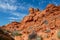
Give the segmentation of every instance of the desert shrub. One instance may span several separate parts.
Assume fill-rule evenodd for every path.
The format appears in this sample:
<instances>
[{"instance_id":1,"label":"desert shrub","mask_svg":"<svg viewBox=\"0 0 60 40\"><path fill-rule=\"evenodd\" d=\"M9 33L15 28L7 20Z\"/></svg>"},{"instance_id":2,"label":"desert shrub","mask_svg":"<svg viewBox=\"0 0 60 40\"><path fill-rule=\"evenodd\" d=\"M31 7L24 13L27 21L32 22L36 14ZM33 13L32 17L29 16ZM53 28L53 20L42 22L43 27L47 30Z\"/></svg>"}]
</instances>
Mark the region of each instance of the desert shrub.
<instances>
[{"instance_id":1,"label":"desert shrub","mask_svg":"<svg viewBox=\"0 0 60 40\"><path fill-rule=\"evenodd\" d=\"M0 33L5 35L6 34L10 33L9 32L9 31L2 29L0 29Z\"/></svg>"},{"instance_id":2,"label":"desert shrub","mask_svg":"<svg viewBox=\"0 0 60 40\"><path fill-rule=\"evenodd\" d=\"M0 28L0 33L3 34L4 34L3 30L1 29Z\"/></svg>"},{"instance_id":3,"label":"desert shrub","mask_svg":"<svg viewBox=\"0 0 60 40\"><path fill-rule=\"evenodd\" d=\"M43 40L42 36L38 36L36 32L33 31L28 37L28 40L33 40L31 39L39 40Z\"/></svg>"},{"instance_id":4,"label":"desert shrub","mask_svg":"<svg viewBox=\"0 0 60 40\"><path fill-rule=\"evenodd\" d=\"M36 38L37 34L34 32L32 32L28 37L29 40L34 39Z\"/></svg>"},{"instance_id":5,"label":"desert shrub","mask_svg":"<svg viewBox=\"0 0 60 40\"><path fill-rule=\"evenodd\" d=\"M2 31L6 34L11 33L9 31L5 30Z\"/></svg>"},{"instance_id":6,"label":"desert shrub","mask_svg":"<svg viewBox=\"0 0 60 40\"><path fill-rule=\"evenodd\" d=\"M43 23L48 24L48 21L46 20L45 19Z\"/></svg>"},{"instance_id":7,"label":"desert shrub","mask_svg":"<svg viewBox=\"0 0 60 40\"><path fill-rule=\"evenodd\" d=\"M43 40L42 36L38 36L37 35L36 40Z\"/></svg>"},{"instance_id":8,"label":"desert shrub","mask_svg":"<svg viewBox=\"0 0 60 40\"><path fill-rule=\"evenodd\" d=\"M13 36L20 36L23 35L18 32L18 31L14 31L10 34Z\"/></svg>"},{"instance_id":9,"label":"desert shrub","mask_svg":"<svg viewBox=\"0 0 60 40\"><path fill-rule=\"evenodd\" d=\"M57 36L60 40L60 29L57 33Z\"/></svg>"},{"instance_id":10,"label":"desert shrub","mask_svg":"<svg viewBox=\"0 0 60 40\"><path fill-rule=\"evenodd\" d=\"M0 36L0 40L10 40L7 38L3 38L5 37Z\"/></svg>"}]
</instances>

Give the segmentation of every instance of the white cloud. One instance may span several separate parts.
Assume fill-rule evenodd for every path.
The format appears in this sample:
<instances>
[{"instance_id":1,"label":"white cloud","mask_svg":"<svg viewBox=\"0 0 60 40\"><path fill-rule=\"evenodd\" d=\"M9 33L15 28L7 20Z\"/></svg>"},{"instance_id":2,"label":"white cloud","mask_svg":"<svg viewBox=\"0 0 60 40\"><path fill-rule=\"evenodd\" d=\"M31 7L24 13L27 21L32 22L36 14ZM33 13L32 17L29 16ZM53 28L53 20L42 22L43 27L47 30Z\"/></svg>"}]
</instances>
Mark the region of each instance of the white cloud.
<instances>
[{"instance_id":1,"label":"white cloud","mask_svg":"<svg viewBox=\"0 0 60 40\"><path fill-rule=\"evenodd\" d=\"M19 3L15 2L19 0L0 0L0 9L1 7L4 11L9 10L13 11L18 10L25 10L29 8L31 6L32 8L32 5L30 4L25 3L27 2ZM22 1L23 1L24 0L22 0ZM17 5L16 6L16 4L17 4ZM19 5L19 6L18 7L18 5Z\"/></svg>"},{"instance_id":2,"label":"white cloud","mask_svg":"<svg viewBox=\"0 0 60 40\"><path fill-rule=\"evenodd\" d=\"M18 8L23 10L27 9L23 6L19 6Z\"/></svg>"},{"instance_id":3,"label":"white cloud","mask_svg":"<svg viewBox=\"0 0 60 40\"><path fill-rule=\"evenodd\" d=\"M17 6L14 6L7 3L2 4L4 3L0 4L0 8L11 10L16 10L17 8Z\"/></svg>"},{"instance_id":4,"label":"white cloud","mask_svg":"<svg viewBox=\"0 0 60 40\"><path fill-rule=\"evenodd\" d=\"M8 17L8 21L11 22L19 20L21 18L15 17Z\"/></svg>"},{"instance_id":5,"label":"white cloud","mask_svg":"<svg viewBox=\"0 0 60 40\"><path fill-rule=\"evenodd\" d=\"M6 17L8 18L8 20L12 21L17 20L21 20L26 14L16 11L19 10L19 11L22 10L20 11L25 10L26 10L31 7L35 7L30 4L26 4L26 2L21 3L17 3L17 5L14 4L16 4L16 0L4 0L4 3L3 0L0 0L0 11L2 11L3 9L3 12L5 12L9 14L10 15L12 16L10 17L11 16ZM7 3L6 4L6 2L7 2ZM18 7L18 5L19 5L19 6ZM24 12L25 11L23 11L23 12ZM14 16L13 17L13 15L14 15ZM1 9L2 9L2 10L1 10Z\"/></svg>"},{"instance_id":6,"label":"white cloud","mask_svg":"<svg viewBox=\"0 0 60 40\"><path fill-rule=\"evenodd\" d=\"M13 13L10 15L18 16L19 18L20 14L18 13Z\"/></svg>"},{"instance_id":7,"label":"white cloud","mask_svg":"<svg viewBox=\"0 0 60 40\"><path fill-rule=\"evenodd\" d=\"M13 12L10 14L18 17L22 17L26 15L27 14L17 12Z\"/></svg>"},{"instance_id":8,"label":"white cloud","mask_svg":"<svg viewBox=\"0 0 60 40\"><path fill-rule=\"evenodd\" d=\"M7 21L11 22L15 21L17 21L12 19Z\"/></svg>"},{"instance_id":9,"label":"white cloud","mask_svg":"<svg viewBox=\"0 0 60 40\"><path fill-rule=\"evenodd\" d=\"M0 0L0 4L1 3L5 2L4 3L6 2L11 4L12 3L16 3L18 1L16 0Z\"/></svg>"},{"instance_id":10,"label":"white cloud","mask_svg":"<svg viewBox=\"0 0 60 40\"><path fill-rule=\"evenodd\" d=\"M9 2L16 3L17 0L10 0L11 1ZM6 0L8 1L10 1L8 0Z\"/></svg>"},{"instance_id":11,"label":"white cloud","mask_svg":"<svg viewBox=\"0 0 60 40\"><path fill-rule=\"evenodd\" d=\"M11 17L8 17L8 19L9 21L17 21L17 20L22 20L24 16L26 16L26 14L18 13L18 12L12 12L11 15L15 15ZM16 16L18 16L16 17ZM15 17L14 17L15 16Z\"/></svg>"},{"instance_id":12,"label":"white cloud","mask_svg":"<svg viewBox=\"0 0 60 40\"><path fill-rule=\"evenodd\" d=\"M21 5L18 6L13 4L12 5L8 3L0 3L0 8L6 11L7 10L14 11L18 9L19 10L26 10L27 8L21 4Z\"/></svg>"},{"instance_id":13,"label":"white cloud","mask_svg":"<svg viewBox=\"0 0 60 40\"><path fill-rule=\"evenodd\" d=\"M7 18L9 19L16 20L20 18L12 17Z\"/></svg>"}]
</instances>

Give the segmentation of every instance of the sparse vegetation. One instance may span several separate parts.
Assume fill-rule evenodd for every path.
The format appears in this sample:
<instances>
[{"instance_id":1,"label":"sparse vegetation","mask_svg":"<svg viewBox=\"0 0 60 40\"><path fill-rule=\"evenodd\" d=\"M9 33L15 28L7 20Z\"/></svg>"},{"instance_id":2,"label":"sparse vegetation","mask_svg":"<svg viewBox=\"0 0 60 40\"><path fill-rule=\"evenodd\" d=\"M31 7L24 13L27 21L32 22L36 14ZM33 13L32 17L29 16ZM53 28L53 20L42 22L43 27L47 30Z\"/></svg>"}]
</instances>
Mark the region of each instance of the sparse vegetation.
<instances>
[{"instance_id":1,"label":"sparse vegetation","mask_svg":"<svg viewBox=\"0 0 60 40\"><path fill-rule=\"evenodd\" d=\"M5 37L0 36L0 40L10 40L7 38L3 38Z\"/></svg>"},{"instance_id":2,"label":"sparse vegetation","mask_svg":"<svg viewBox=\"0 0 60 40\"><path fill-rule=\"evenodd\" d=\"M28 37L29 40L34 39L37 37L37 34L33 31Z\"/></svg>"},{"instance_id":3,"label":"sparse vegetation","mask_svg":"<svg viewBox=\"0 0 60 40\"><path fill-rule=\"evenodd\" d=\"M21 36L23 34L21 34L17 31L13 31L12 34L12 36Z\"/></svg>"},{"instance_id":4,"label":"sparse vegetation","mask_svg":"<svg viewBox=\"0 0 60 40\"><path fill-rule=\"evenodd\" d=\"M57 36L60 40L60 29L57 33Z\"/></svg>"},{"instance_id":5,"label":"sparse vegetation","mask_svg":"<svg viewBox=\"0 0 60 40\"><path fill-rule=\"evenodd\" d=\"M33 32L28 36L28 40L33 40L31 39L39 40L43 40L42 36L38 36L35 32Z\"/></svg>"},{"instance_id":6,"label":"sparse vegetation","mask_svg":"<svg viewBox=\"0 0 60 40\"><path fill-rule=\"evenodd\" d=\"M0 40L15 40L7 33L9 32L0 28Z\"/></svg>"},{"instance_id":7,"label":"sparse vegetation","mask_svg":"<svg viewBox=\"0 0 60 40\"><path fill-rule=\"evenodd\" d=\"M8 37L0 36L0 40L10 40Z\"/></svg>"},{"instance_id":8,"label":"sparse vegetation","mask_svg":"<svg viewBox=\"0 0 60 40\"><path fill-rule=\"evenodd\" d=\"M48 33L50 32L50 29L46 29L45 32Z\"/></svg>"},{"instance_id":9,"label":"sparse vegetation","mask_svg":"<svg viewBox=\"0 0 60 40\"><path fill-rule=\"evenodd\" d=\"M43 24L48 24L48 22L49 21L45 20L44 19Z\"/></svg>"},{"instance_id":10,"label":"sparse vegetation","mask_svg":"<svg viewBox=\"0 0 60 40\"><path fill-rule=\"evenodd\" d=\"M37 35L36 40L43 40L42 36L38 36Z\"/></svg>"}]
</instances>

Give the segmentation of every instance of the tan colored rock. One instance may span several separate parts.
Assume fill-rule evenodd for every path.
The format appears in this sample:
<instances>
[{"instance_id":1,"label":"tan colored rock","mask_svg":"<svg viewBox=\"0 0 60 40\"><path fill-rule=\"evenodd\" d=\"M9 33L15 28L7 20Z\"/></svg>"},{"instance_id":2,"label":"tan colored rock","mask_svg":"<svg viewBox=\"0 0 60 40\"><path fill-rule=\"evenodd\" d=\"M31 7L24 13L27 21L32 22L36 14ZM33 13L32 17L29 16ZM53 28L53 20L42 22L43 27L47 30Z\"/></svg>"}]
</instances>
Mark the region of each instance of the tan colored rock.
<instances>
[{"instance_id":1,"label":"tan colored rock","mask_svg":"<svg viewBox=\"0 0 60 40\"><path fill-rule=\"evenodd\" d=\"M30 13L34 13L34 8L30 8L29 11Z\"/></svg>"},{"instance_id":2,"label":"tan colored rock","mask_svg":"<svg viewBox=\"0 0 60 40\"><path fill-rule=\"evenodd\" d=\"M33 11L37 12L40 11L38 8Z\"/></svg>"}]
</instances>

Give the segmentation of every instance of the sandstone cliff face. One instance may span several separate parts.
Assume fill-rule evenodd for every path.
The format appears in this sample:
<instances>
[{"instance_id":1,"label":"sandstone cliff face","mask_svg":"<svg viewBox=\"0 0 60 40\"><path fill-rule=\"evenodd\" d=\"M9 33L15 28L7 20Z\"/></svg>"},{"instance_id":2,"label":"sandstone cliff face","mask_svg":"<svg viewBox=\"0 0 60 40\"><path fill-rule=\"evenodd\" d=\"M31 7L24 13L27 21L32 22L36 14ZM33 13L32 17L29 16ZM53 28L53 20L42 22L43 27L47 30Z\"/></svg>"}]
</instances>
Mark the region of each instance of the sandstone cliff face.
<instances>
[{"instance_id":1,"label":"sandstone cliff face","mask_svg":"<svg viewBox=\"0 0 60 40\"><path fill-rule=\"evenodd\" d=\"M11 32L16 31L20 31L18 32L22 34L22 36L15 36L15 40L28 40L29 33L30 35L34 30L38 36L41 36L40 39L41 40L60 40L57 35L58 32L60 28L60 6L56 6L52 4L49 4L46 8L45 10L41 11L38 9L30 8L29 10L29 14L23 18L24 19L20 22L13 22L9 24L5 25L5 27L2 27L2 28ZM33 38L33 39L30 40L37 40ZM42 36L42 39L41 38Z\"/></svg>"}]
</instances>

